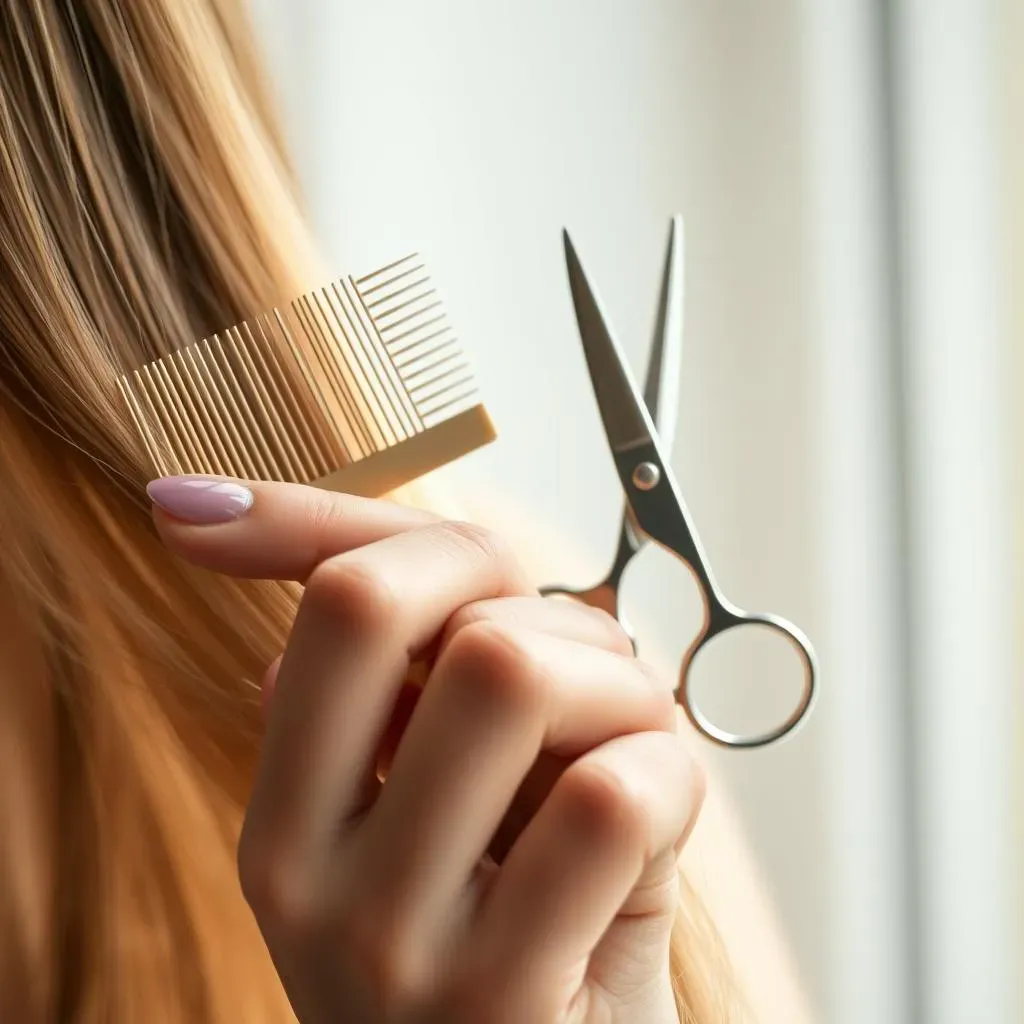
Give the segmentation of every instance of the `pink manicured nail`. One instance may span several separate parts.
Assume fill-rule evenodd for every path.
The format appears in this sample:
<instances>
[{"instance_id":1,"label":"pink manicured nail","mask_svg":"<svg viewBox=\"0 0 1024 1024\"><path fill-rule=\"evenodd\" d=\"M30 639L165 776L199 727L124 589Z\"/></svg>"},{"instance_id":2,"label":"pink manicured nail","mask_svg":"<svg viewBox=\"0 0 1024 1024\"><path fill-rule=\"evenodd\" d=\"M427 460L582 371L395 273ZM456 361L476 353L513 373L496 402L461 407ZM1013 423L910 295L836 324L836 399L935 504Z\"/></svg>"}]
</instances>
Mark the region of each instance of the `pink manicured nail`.
<instances>
[{"instance_id":1,"label":"pink manicured nail","mask_svg":"<svg viewBox=\"0 0 1024 1024\"><path fill-rule=\"evenodd\" d=\"M252 507L254 496L250 489L233 481L204 476L173 476L152 480L147 487L147 492L151 500L162 509L176 518L195 524L215 524L231 521L243 515Z\"/></svg>"}]
</instances>

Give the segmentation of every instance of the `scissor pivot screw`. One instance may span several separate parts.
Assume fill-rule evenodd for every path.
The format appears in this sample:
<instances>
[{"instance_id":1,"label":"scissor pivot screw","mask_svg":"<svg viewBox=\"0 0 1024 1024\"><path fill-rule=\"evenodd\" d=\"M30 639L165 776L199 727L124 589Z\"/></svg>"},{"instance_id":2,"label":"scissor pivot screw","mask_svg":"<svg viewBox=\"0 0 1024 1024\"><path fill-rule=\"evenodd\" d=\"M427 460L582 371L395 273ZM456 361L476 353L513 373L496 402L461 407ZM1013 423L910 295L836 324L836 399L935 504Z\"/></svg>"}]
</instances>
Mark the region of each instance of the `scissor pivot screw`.
<instances>
[{"instance_id":1,"label":"scissor pivot screw","mask_svg":"<svg viewBox=\"0 0 1024 1024\"><path fill-rule=\"evenodd\" d=\"M640 491L650 491L659 483L661 475L658 466L650 462L643 462L636 467L632 476L632 482Z\"/></svg>"}]
</instances>

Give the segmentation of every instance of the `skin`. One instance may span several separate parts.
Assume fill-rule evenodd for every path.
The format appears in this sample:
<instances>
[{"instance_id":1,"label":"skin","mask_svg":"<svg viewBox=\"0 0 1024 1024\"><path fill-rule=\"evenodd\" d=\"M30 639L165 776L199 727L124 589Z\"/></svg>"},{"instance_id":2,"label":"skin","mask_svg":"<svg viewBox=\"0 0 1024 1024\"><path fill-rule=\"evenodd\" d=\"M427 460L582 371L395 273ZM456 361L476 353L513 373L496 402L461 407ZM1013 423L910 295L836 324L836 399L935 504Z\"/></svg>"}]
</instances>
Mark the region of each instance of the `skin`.
<instances>
[{"instance_id":1,"label":"skin","mask_svg":"<svg viewBox=\"0 0 1024 1024\"><path fill-rule=\"evenodd\" d=\"M296 580L305 586L288 646L266 677L267 731L239 848L240 881L302 1024L355 1019L371 1024L532 1021L565 1024L677 1024L668 969L669 938L678 898L677 863L704 796L703 776L690 754L667 680L633 656L628 641L612 618L579 604L541 599L507 545L491 532L399 506L285 484L252 483L253 506L227 523L189 523L155 506L154 521L166 545L193 564L238 577ZM409 685L418 668L423 685Z\"/></svg>"}]
</instances>

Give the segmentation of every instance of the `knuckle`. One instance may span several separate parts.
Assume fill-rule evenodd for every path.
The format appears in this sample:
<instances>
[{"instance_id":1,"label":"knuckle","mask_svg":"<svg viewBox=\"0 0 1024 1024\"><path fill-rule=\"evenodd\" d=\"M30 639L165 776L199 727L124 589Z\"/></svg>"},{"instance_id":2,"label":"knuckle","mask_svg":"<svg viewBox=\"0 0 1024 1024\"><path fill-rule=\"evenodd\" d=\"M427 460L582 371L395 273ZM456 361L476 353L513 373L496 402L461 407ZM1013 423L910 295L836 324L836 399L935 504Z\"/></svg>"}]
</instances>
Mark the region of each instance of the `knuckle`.
<instances>
[{"instance_id":1,"label":"knuckle","mask_svg":"<svg viewBox=\"0 0 1024 1024\"><path fill-rule=\"evenodd\" d=\"M346 522L348 514L344 503L335 493L313 489L313 493L309 495L305 511L312 534L316 539L328 537L336 532L338 527Z\"/></svg>"},{"instance_id":2,"label":"knuckle","mask_svg":"<svg viewBox=\"0 0 1024 1024\"><path fill-rule=\"evenodd\" d=\"M489 621L490 615L487 601L476 601L462 606L450 617L446 626L443 638L443 647L450 643L457 633L478 622Z\"/></svg>"},{"instance_id":3,"label":"knuckle","mask_svg":"<svg viewBox=\"0 0 1024 1024\"><path fill-rule=\"evenodd\" d=\"M482 557L485 561L504 562L510 561L510 551L506 541L493 531L477 524L455 520L449 520L438 525L437 529L440 535L455 546L461 551L467 550Z\"/></svg>"},{"instance_id":4,"label":"knuckle","mask_svg":"<svg viewBox=\"0 0 1024 1024\"><path fill-rule=\"evenodd\" d=\"M397 596L386 578L365 564L341 554L327 560L317 567L307 581L306 599L349 621L353 620L369 628L391 622L399 611Z\"/></svg>"},{"instance_id":5,"label":"knuckle","mask_svg":"<svg viewBox=\"0 0 1024 1024\"><path fill-rule=\"evenodd\" d=\"M645 754L652 765L657 765L660 777L674 779L677 783L690 779L696 769L696 761L686 738L674 732L662 731L654 731L646 734L643 738Z\"/></svg>"},{"instance_id":6,"label":"knuckle","mask_svg":"<svg viewBox=\"0 0 1024 1024\"><path fill-rule=\"evenodd\" d=\"M606 632L609 649L616 653L629 657L634 657L634 649L633 644L625 630L617 618L605 609L577 602Z\"/></svg>"},{"instance_id":7,"label":"knuckle","mask_svg":"<svg viewBox=\"0 0 1024 1024\"><path fill-rule=\"evenodd\" d=\"M257 920L264 929L278 933L294 934L308 929L314 924L315 908L304 872L294 869L291 858L278 844L269 843L243 828L237 855L237 870L242 893Z\"/></svg>"},{"instance_id":8,"label":"knuckle","mask_svg":"<svg viewBox=\"0 0 1024 1024\"><path fill-rule=\"evenodd\" d=\"M449 678L456 684L471 690L475 698L483 697L489 704L498 706L504 716L531 717L541 714L548 702L550 687L547 675L521 636L514 631L492 621L480 620L459 631L452 640L447 651Z\"/></svg>"},{"instance_id":9,"label":"knuckle","mask_svg":"<svg viewBox=\"0 0 1024 1024\"><path fill-rule=\"evenodd\" d=\"M426 991L424 972L409 942L409 933L389 907L382 905L380 901L363 898L340 915L334 932L340 953L348 964L369 988L381 1008L396 1011L413 1003Z\"/></svg>"},{"instance_id":10,"label":"knuckle","mask_svg":"<svg viewBox=\"0 0 1024 1024\"><path fill-rule=\"evenodd\" d=\"M564 810L576 827L598 843L613 843L631 848L646 846L651 832L650 812L644 802L617 773L600 764L579 762L567 770L560 783Z\"/></svg>"}]
</instances>

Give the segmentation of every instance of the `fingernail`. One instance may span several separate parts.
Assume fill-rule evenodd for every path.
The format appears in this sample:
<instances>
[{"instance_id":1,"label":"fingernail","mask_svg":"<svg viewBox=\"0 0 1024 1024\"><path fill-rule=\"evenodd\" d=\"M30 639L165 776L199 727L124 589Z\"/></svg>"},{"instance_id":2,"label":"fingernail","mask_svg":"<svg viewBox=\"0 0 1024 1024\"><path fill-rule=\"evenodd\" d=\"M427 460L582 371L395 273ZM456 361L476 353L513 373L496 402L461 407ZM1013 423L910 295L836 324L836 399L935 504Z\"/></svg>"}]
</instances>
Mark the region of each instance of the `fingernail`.
<instances>
[{"instance_id":1,"label":"fingernail","mask_svg":"<svg viewBox=\"0 0 1024 1024\"><path fill-rule=\"evenodd\" d=\"M146 488L151 500L162 509L176 518L195 524L213 524L231 521L243 515L252 507L254 496L250 489L236 482L203 476L172 476L151 481Z\"/></svg>"}]
</instances>

